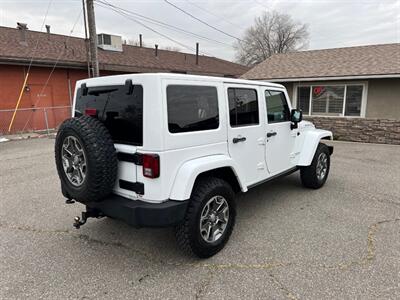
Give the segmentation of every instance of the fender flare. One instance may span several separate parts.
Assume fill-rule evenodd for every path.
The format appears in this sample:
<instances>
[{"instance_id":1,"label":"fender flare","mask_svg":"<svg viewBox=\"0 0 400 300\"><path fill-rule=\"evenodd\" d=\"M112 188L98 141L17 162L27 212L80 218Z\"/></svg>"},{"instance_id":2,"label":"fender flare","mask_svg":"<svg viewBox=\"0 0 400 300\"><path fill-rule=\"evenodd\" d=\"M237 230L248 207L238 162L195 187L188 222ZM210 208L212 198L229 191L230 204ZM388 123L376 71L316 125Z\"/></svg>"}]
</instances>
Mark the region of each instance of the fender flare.
<instances>
[{"instance_id":1,"label":"fender flare","mask_svg":"<svg viewBox=\"0 0 400 300\"><path fill-rule=\"evenodd\" d=\"M235 162L229 156L221 154L222 155L217 155L207 156L187 161L180 167L176 175L170 194L170 200L186 200L190 198L193 187L196 180L198 176L202 173L216 169L220 168L227 167L231 168L236 177L242 192L246 192L248 187L244 184L243 177L239 168Z\"/></svg>"},{"instance_id":2,"label":"fender flare","mask_svg":"<svg viewBox=\"0 0 400 300\"><path fill-rule=\"evenodd\" d=\"M312 129L314 130L309 130L302 133L303 135L304 133L304 140L300 156L298 162L297 166L309 166L311 163L314 156L316 150L321 139L329 137L332 141L333 135L331 131L319 129Z\"/></svg>"}]
</instances>

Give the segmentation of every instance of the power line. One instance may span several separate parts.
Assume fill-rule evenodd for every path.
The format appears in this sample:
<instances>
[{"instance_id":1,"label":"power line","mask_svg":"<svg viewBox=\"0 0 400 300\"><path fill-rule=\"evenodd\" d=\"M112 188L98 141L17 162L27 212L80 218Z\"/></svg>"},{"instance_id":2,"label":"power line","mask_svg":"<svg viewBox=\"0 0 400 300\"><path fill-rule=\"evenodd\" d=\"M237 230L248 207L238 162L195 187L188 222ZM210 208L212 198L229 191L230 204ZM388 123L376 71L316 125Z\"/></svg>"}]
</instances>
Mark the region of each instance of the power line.
<instances>
[{"instance_id":1,"label":"power line","mask_svg":"<svg viewBox=\"0 0 400 300\"><path fill-rule=\"evenodd\" d=\"M270 8L266 6L262 3L256 0L253 0L254 2L260 6L264 7L265 9L269 10Z\"/></svg>"},{"instance_id":2,"label":"power line","mask_svg":"<svg viewBox=\"0 0 400 300\"><path fill-rule=\"evenodd\" d=\"M33 107L35 108L37 106L41 99L42 95L50 80L52 75L54 72L57 65L61 58L61 57L64 53L64 51L60 51L60 52L56 60L44 85L39 94L37 101L35 102ZM64 43L65 46L71 37L76 25L79 21L81 17L82 13L82 11L80 11L76 20L73 25L69 35L65 40ZM34 111L32 111L23 128L22 131L24 131L32 116L33 112Z\"/></svg>"},{"instance_id":3,"label":"power line","mask_svg":"<svg viewBox=\"0 0 400 300\"><path fill-rule=\"evenodd\" d=\"M186 2L195 7L215 17L219 19L222 19L226 22L233 26L238 27L244 30L246 30L245 28L236 24L232 22L227 18L226 17L217 15L210 11L198 5L193 2L186 0Z\"/></svg>"},{"instance_id":4,"label":"power line","mask_svg":"<svg viewBox=\"0 0 400 300\"><path fill-rule=\"evenodd\" d=\"M136 23L140 24L141 25L151 31L173 42L183 47L192 51L196 50L192 47L186 45L166 35L160 32L141 22L133 18L127 14L123 12L113 8L114 7L107 6L103 4L97 3L102 7L107 8L112 10L124 17L129 19Z\"/></svg>"},{"instance_id":5,"label":"power line","mask_svg":"<svg viewBox=\"0 0 400 300\"><path fill-rule=\"evenodd\" d=\"M218 27L213 26L190 13L186 11L172 3L167 0L165 0L163 1L170 5L187 15L201 23L221 33L237 40L243 42L241 39L226 32L217 28Z\"/></svg>"},{"instance_id":6,"label":"power line","mask_svg":"<svg viewBox=\"0 0 400 300\"><path fill-rule=\"evenodd\" d=\"M20 94L16 104L15 109L13 113L12 118L9 125L8 131L10 132L20 103L24 89L28 79L30 70L33 62L34 57L36 53L39 42L39 39L37 39L36 44L32 53L32 56L29 63L28 67ZM54 0L50 0L47 7L43 21L41 26L40 31L42 31L47 18L50 7L53 1ZM25 29L20 29L23 30L27 30Z\"/></svg>"},{"instance_id":7,"label":"power line","mask_svg":"<svg viewBox=\"0 0 400 300\"><path fill-rule=\"evenodd\" d=\"M47 7L43 21L41 25L40 31L42 31L47 18L50 7L53 1L54 0L50 0ZM28 74L32 65L34 56L36 53L39 42L39 39L37 39L35 47L33 52L32 55L28 68L27 72Z\"/></svg>"},{"instance_id":8,"label":"power line","mask_svg":"<svg viewBox=\"0 0 400 300\"><path fill-rule=\"evenodd\" d=\"M192 36L208 41L219 44L229 46L227 47L232 47L232 45L198 34L181 28L149 17L143 15L138 13L131 10L125 9L105 1L99 0L94 0L98 3L101 3L105 5L109 6L134 16L140 19L145 22L146 22L162 27L167 28L174 31L183 33Z\"/></svg>"},{"instance_id":9,"label":"power line","mask_svg":"<svg viewBox=\"0 0 400 300\"><path fill-rule=\"evenodd\" d=\"M133 18L128 14L123 12L108 5L105 5L96 1L99 6L110 9L124 17L129 19L134 22L137 23L151 31L175 43L189 50L194 51L196 49L192 47L184 44L164 34L145 24ZM202 51L202 53L212 57L215 56L204 51Z\"/></svg>"}]
</instances>

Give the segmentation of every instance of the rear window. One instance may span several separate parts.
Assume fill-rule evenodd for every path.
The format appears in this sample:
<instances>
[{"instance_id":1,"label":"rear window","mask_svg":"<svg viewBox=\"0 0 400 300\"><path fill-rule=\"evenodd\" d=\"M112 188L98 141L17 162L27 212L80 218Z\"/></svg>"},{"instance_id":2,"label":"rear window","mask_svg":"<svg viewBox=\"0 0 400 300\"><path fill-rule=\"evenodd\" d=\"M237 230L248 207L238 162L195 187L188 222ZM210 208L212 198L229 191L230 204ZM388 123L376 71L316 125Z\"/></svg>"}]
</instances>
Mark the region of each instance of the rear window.
<instances>
[{"instance_id":1,"label":"rear window","mask_svg":"<svg viewBox=\"0 0 400 300\"><path fill-rule=\"evenodd\" d=\"M169 85L167 88L168 126L169 132L174 133L197 131L215 129L219 127L219 118L217 90L216 87L206 86L176 85Z\"/></svg>"},{"instance_id":2,"label":"rear window","mask_svg":"<svg viewBox=\"0 0 400 300\"><path fill-rule=\"evenodd\" d=\"M139 85L132 85L129 91L126 85L118 85L116 86L88 87L86 95L82 95L81 87L78 89L75 110L75 115L78 116L85 114L85 110L89 108L97 110L97 118L104 123L106 127L109 131L115 143L129 144L134 145L143 145L143 87Z\"/></svg>"}]
</instances>

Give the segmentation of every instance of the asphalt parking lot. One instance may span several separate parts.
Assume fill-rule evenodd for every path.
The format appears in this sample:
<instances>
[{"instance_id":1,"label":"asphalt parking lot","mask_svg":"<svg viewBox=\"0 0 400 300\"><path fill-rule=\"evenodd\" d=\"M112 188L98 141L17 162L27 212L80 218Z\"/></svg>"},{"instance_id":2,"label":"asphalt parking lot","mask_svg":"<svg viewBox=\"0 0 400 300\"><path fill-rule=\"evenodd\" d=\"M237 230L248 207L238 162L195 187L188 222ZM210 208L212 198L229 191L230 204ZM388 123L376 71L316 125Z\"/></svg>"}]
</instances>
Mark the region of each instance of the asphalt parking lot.
<instances>
[{"instance_id":1,"label":"asphalt parking lot","mask_svg":"<svg viewBox=\"0 0 400 300\"><path fill-rule=\"evenodd\" d=\"M172 229L136 229L112 219L91 220L78 231L72 227L73 217L80 214L83 206L79 204L66 205L61 194L54 163L52 138L0 143L0 299L38 298L61 299L127 298L136 299L154 298L215 299L226 298L303 299L362 298L400 299L400 146L334 142L335 148L330 176L324 188L315 191L302 188L298 173L255 188L238 198L238 217L236 227L226 248L212 259L200 260L187 257L178 250Z\"/></svg>"}]
</instances>

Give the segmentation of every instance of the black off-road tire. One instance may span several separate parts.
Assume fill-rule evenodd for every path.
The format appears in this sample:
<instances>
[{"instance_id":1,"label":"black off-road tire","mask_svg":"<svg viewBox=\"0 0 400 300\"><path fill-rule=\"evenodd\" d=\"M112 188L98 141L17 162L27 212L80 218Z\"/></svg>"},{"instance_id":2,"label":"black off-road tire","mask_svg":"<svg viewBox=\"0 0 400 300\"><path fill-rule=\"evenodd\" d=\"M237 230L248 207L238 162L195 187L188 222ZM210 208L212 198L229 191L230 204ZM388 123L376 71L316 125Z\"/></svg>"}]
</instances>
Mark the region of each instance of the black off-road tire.
<instances>
[{"instance_id":1,"label":"black off-road tire","mask_svg":"<svg viewBox=\"0 0 400 300\"><path fill-rule=\"evenodd\" d=\"M78 118L71 118L64 121L61 125L58 131L55 143L55 160L58 173L61 183L62 191L65 197L77 200L82 203L95 202L100 201L110 194L113 188L117 175L118 162L116 152L113 141L110 134L104 125L98 120L92 117L86 116L82 116ZM68 179L64 171L61 157L63 142L69 136L75 137L81 144L85 153L86 159L86 176L82 184L78 187L73 185Z\"/></svg>"},{"instance_id":2,"label":"black off-road tire","mask_svg":"<svg viewBox=\"0 0 400 300\"><path fill-rule=\"evenodd\" d=\"M208 178L202 178L195 184L183 223L175 227L175 233L178 245L185 252L190 255L195 255L200 258L207 258L212 256L219 252L225 245L229 239L235 224L236 214L236 208L233 190L227 182L219 178L210 177ZM204 241L200 233L200 218L203 208L210 198L219 195L225 198L229 207L229 218L224 232L218 240L212 243L208 243Z\"/></svg>"},{"instance_id":3,"label":"black off-road tire","mask_svg":"<svg viewBox=\"0 0 400 300\"><path fill-rule=\"evenodd\" d=\"M315 189L322 187L325 183L328 177L330 168L330 152L328 146L322 143L319 143L310 166L301 167L300 171L301 181L304 187ZM317 170L318 158L321 153L325 153L327 157L327 170L325 175L323 179L319 179L317 175Z\"/></svg>"}]
</instances>

